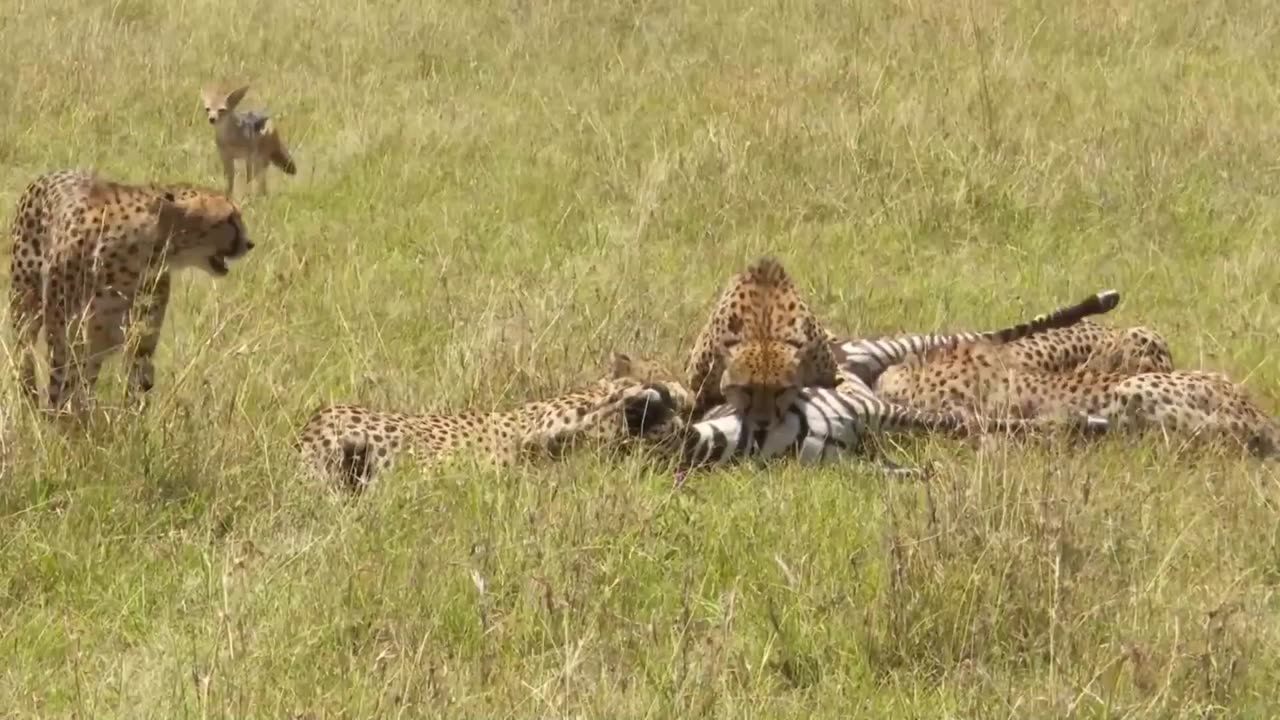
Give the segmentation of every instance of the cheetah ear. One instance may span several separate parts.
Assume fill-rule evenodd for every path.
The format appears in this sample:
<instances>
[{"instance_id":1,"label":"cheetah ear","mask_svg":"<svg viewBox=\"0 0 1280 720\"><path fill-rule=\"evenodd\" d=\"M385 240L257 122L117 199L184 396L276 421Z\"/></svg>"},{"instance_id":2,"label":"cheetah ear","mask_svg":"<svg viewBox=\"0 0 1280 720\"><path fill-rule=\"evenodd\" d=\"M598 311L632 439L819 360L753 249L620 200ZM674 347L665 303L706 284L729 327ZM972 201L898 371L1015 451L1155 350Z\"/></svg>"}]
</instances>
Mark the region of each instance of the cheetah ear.
<instances>
[{"instance_id":1,"label":"cheetah ear","mask_svg":"<svg viewBox=\"0 0 1280 720\"><path fill-rule=\"evenodd\" d=\"M199 224L199 218L194 216L186 209L174 203L173 193L167 192L161 197L155 198L151 204L151 210L156 217L158 226L163 233L170 233L190 229L194 226Z\"/></svg>"},{"instance_id":2,"label":"cheetah ear","mask_svg":"<svg viewBox=\"0 0 1280 720\"><path fill-rule=\"evenodd\" d=\"M631 374L633 370L634 364L633 360L628 354L614 351L611 355L610 364L610 370L611 374L614 379L625 377Z\"/></svg>"},{"instance_id":3,"label":"cheetah ear","mask_svg":"<svg viewBox=\"0 0 1280 720\"><path fill-rule=\"evenodd\" d=\"M228 110L234 110L248 92L249 86L245 85L229 93L226 99L226 106Z\"/></svg>"}]
</instances>

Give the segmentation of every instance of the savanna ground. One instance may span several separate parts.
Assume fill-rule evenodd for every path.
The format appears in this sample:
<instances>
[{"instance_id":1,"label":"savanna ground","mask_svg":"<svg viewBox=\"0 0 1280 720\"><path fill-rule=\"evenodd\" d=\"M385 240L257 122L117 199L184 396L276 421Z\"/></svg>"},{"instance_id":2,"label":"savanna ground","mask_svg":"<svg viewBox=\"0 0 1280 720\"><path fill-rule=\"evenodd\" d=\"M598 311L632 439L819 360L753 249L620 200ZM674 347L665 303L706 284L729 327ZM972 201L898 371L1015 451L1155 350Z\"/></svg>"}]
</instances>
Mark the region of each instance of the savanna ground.
<instances>
[{"instance_id":1,"label":"savanna ground","mask_svg":"<svg viewBox=\"0 0 1280 720\"><path fill-rule=\"evenodd\" d=\"M302 170L245 205L258 247L223 281L184 275L169 314L153 405L147 416L102 422L90 437L64 437L26 414L9 371L1 384L6 420L0 505L0 713L14 717L687 717L1182 717L1275 715L1280 674L1280 489L1274 464L1182 453L1176 445L1109 440L1084 452L1055 441L1026 448L928 440L902 450L902 459L940 466L930 482L889 481L856 461L817 472L787 465L704 474L676 493L668 469L585 456L557 465L498 472L461 462L428 474L399 471L357 503L343 502L298 476L289 443L318 404L340 400L418 411L492 405L552 394L598 374L611 348L679 361L724 278L759 253L782 257L830 326L855 334L997 326L1110 286L1125 294L1110 322L1151 325L1170 336L1180 365L1228 371L1273 411L1280 405L1280 368L1272 352L1280 320L1278 15L1261 0L879 3L459 2L332 4L119 0L109 3L9 2L0 7L0 200L8 213L30 177L58 166L94 166L116 179L221 181L197 88L222 77L253 82L246 107L273 111ZM100 393L118 404L123 386L114 373Z\"/></svg>"}]
</instances>

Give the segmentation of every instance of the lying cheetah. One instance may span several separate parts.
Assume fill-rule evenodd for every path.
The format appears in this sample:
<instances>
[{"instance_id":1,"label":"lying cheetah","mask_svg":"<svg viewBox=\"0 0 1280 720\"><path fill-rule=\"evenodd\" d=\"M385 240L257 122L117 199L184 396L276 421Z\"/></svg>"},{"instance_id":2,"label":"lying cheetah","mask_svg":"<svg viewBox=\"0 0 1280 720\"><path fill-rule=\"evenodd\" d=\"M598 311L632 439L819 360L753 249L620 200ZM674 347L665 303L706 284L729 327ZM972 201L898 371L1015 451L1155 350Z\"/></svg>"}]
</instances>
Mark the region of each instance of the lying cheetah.
<instances>
[{"instance_id":1,"label":"lying cheetah","mask_svg":"<svg viewBox=\"0 0 1280 720\"><path fill-rule=\"evenodd\" d=\"M1254 403L1244 388L1218 373L1169 369L1173 363L1162 338L1149 330L1100 331L1088 325L1075 335L1076 340L1093 333L1106 344L1092 349L1083 341L1072 350L1043 352L980 344L964 345L924 355L885 370L873 390L883 400L933 412L967 411L989 416L1041 417L1083 413L1107 419L1113 428L1155 428L1213 438L1232 437L1261 456L1274 455L1280 447L1280 432L1275 421ZM1073 337L1070 329L1050 332L1037 349L1052 348L1052 332ZM1145 371L1149 367L1166 368L1158 371Z\"/></svg>"},{"instance_id":2,"label":"lying cheetah","mask_svg":"<svg viewBox=\"0 0 1280 720\"><path fill-rule=\"evenodd\" d=\"M550 400L529 402L517 408L502 411L415 415L374 410L352 405L329 406L317 411L301 430L298 447L305 463L321 479L337 478L346 488L359 492L399 457L408 454L424 466L470 449L480 457L500 466L539 456L558 457L573 445L589 442L621 449L631 439L663 434L672 423L680 423L692 410L691 394L676 382L668 381L658 366L615 352L608 376L585 388Z\"/></svg>"},{"instance_id":3,"label":"lying cheetah","mask_svg":"<svg viewBox=\"0 0 1280 720\"><path fill-rule=\"evenodd\" d=\"M738 410L764 422L780 420L802 386L834 387L838 382L835 363L826 334L779 261L767 256L756 261L730 280L696 339L685 372L699 413L726 400Z\"/></svg>"},{"instance_id":4,"label":"lying cheetah","mask_svg":"<svg viewBox=\"0 0 1280 720\"><path fill-rule=\"evenodd\" d=\"M85 410L105 357L125 345L127 327L136 322L144 326L139 338L126 349L130 397L136 404L154 384L153 358L169 300L171 270L195 266L219 277L229 274L228 260L241 257L253 248L237 205L219 193L183 185L137 186L107 181L88 171L66 170L46 173L29 184L20 198L12 227L12 274L10 319L20 348L20 384L29 400L38 402L33 350L42 328L50 349L49 407L58 412L70 399L78 415Z\"/></svg>"},{"instance_id":5,"label":"lying cheetah","mask_svg":"<svg viewBox=\"0 0 1280 720\"><path fill-rule=\"evenodd\" d=\"M1120 294L1114 290L1105 290L1089 296L1080 301L1002 329L977 332L967 331L949 334L906 334L879 338L851 339L829 338L831 349L841 371L870 389L886 369L922 354L966 344L981 343L999 347L1009 361L1050 371L1057 371L1087 363L1100 369L1159 369L1165 363L1173 367L1167 344L1161 336L1142 327L1116 331L1088 320L1089 316L1108 313L1120 304Z\"/></svg>"},{"instance_id":6,"label":"lying cheetah","mask_svg":"<svg viewBox=\"0 0 1280 720\"><path fill-rule=\"evenodd\" d=\"M1046 372L1064 372L1081 369L1128 374L1152 372L1168 372L1174 369L1172 354L1167 341L1160 333L1144 326L1124 327L1111 327L1085 319L1075 324L1028 336L1006 345L1002 352L1005 361L1018 367Z\"/></svg>"}]
</instances>

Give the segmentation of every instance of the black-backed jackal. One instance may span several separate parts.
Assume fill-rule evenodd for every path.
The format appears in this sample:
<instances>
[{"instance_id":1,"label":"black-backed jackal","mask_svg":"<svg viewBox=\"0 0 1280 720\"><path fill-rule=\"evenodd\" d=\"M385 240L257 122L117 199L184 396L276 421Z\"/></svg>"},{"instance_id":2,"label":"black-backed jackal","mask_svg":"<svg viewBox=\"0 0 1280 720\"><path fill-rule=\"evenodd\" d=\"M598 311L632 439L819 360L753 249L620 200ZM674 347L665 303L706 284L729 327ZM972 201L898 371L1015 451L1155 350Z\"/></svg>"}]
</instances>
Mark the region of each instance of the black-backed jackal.
<instances>
[{"instance_id":1,"label":"black-backed jackal","mask_svg":"<svg viewBox=\"0 0 1280 720\"><path fill-rule=\"evenodd\" d=\"M271 119L263 112L238 113L234 111L250 88L246 85L227 92L224 86L207 86L202 90L201 95L210 124L214 125L216 146L223 166L227 196L232 195L235 174L234 160L243 160L246 183L253 182L256 176L259 193L266 194L266 171L268 163L275 165L288 175L295 175L297 168Z\"/></svg>"}]
</instances>

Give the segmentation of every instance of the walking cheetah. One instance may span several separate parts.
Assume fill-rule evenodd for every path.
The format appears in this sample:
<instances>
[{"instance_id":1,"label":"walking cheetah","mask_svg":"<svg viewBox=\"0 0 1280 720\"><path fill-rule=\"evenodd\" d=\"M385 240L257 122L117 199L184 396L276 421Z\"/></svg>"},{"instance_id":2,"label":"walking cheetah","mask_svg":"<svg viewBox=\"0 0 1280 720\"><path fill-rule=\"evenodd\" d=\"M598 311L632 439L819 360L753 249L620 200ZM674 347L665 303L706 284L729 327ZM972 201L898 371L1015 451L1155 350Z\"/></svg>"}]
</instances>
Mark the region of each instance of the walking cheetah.
<instances>
[{"instance_id":1,"label":"walking cheetah","mask_svg":"<svg viewBox=\"0 0 1280 720\"><path fill-rule=\"evenodd\" d=\"M12 276L10 318L20 350L20 382L26 396L35 403L38 397L33 348L43 328L50 353L49 408L59 412L70 400L77 415L85 410L105 357L126 344L126 329L135 322L144 326L140 335L126 350L129 397L137 404L154 384L153 358L169 300L171 270L195 266L219 277L229 274L228 261L245 255L253 247L238 207L222 194L186 185L128 185L104 179L89 171L66 170L47 173L30 182L19 200L12 228Z\"/></svg>"},{"instance_id":2,"label":"walking cheetah","mask_svg":"<svg viewBox=\"0 0 1280 720\"><path fill-rule=\"evenodd\" d=\"M1280 451L1280 432L1274 420L1256 405L1244 388L1219 373L1181 370L1126 372L1135 368L1171 366L1167 350L1153 352L1152 341L1160 336L1143 331L1112 333L1111 337L1122 341L1117 352L1090 355L1074 369L1053 371L1068 365L1055 363L1064 355L1013 353L1004 348L983 344L964 345L925 355L885 370L873 390L883 400L933 412L968 411L990 416L1041 417L1083 413L1107 419L1113 428L1155 428L1212 438L1232 437L1260 456L1270 456ZM1124 347L1136 337L1136 348Z\"/></svg>"},{"instance_id":3,"label":"walking cheetah","mask_svg":"<svg viewBox=\"0 0 1280 720\"><path fill-rule=\"evenodd\" d=\"M757 260L732 278L715 305L709 319L696 338L685 372L699 412L726 401L739 411L765 423L781 419L802 386L833 387L839 382L827 332L823 329L779 261L769 256Z\"/></svg>"},{"instance_id":4,"label":"walking cheetah","mask_svg":"<svg viewBox=\"0 0 1280 720\"><path fill-rule=\"evenodd\" d=\"M554 399L529 402L511 410L416 415L375 410L353 405L334 405L320 409L302 428L297 446L305 464L321 479L337 478L348 489L359 492L403 455L410 455L424 467L468 449L499 467L538 456L557 457L584 441L619 449L632 439L664 435L673 424L681 424L693 409L690 393L653 364L615 352L608 376L590 385Z\"/></svg>"}]
</instances>

